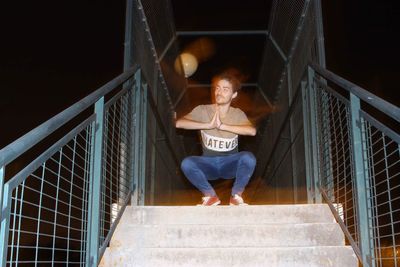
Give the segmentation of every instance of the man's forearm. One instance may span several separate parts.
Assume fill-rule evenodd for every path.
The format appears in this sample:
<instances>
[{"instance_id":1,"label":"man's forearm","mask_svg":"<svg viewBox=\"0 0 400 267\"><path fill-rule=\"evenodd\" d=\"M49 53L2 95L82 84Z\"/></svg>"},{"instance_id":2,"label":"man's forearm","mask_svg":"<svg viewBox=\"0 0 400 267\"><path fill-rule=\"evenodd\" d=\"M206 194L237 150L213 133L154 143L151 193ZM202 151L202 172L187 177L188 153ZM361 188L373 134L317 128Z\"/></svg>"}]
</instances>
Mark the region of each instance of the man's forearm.
<instances>
[{"instance_id":1,"label":"man's forearm","mask_svg":"<svg viewBox=\"0 0 400 267\"><path fill-rule=\"evenodd\" d=\"M182 118L177 120L175 124L176 128L179 128L193 130L205 130L215 128L219 129L219 130L231 132L240 135L244 135L255 136L256 134L256 128L251 125L240 125L242 126L234 125L222 124L218 127L214 126L210 123L207 123L195 121L188 119Z\"/></svg>"},{"instance_id":2,"label":"man's forearm","mask_svg":"<svg viewBox=\"0 0 400 267\"><path fill-rule=\"evenodd\" d=\"M201 130L210 129L210 123L205 123L191 120L183 118L179 119L178 119L175 124L176 128L179 128L193 130Z\"/></svg>"},{"instance_id":3,"label":"man's forearm","mask_svg":"<svg viewBox=\"0 0 400 267\"><path fill-rule=\"evenodd\" d=\"M240 135L244 135L255 136L256 134L256 128L250 125L244 125L240 126L234 125L230 125L222 123L219 128L221 130L231 132Z\"/></svg>"}]
</instances>

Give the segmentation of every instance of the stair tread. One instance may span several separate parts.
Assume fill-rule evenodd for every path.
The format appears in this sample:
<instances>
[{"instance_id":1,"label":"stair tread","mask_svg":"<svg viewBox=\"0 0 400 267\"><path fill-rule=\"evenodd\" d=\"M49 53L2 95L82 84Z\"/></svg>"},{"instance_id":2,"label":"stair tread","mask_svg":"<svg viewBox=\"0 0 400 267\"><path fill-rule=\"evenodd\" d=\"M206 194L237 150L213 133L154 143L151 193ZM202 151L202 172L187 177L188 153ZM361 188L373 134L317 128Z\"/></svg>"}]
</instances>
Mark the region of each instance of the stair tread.
<instances>
[{"instance_id":1,"label":"stair tread","mask_svg":"<svg viewBox=\"0 0 400 267\"><path fill-rule=\"evenodd\" d=\"M335 223L313 223L311 224L281 224L237 225L164 225L126 225L119 227L115 233L110 245L113 246L124 246L129 245L151 247L182 247L186 246L190 247L207 247L214 243L216 247L236 246L242 244L250 247L262 245L265 246L276 246L297 245L301 246L318 245L344 245L344 236L339 226ZM141 242L135 242L132 240L141 240Z\"/></svg>"},{"instance_id":2,"label":"stair tread","mask_svg":"<svg viewBox=\"0 0 400 267\"><path fill-rule=\"evenodd\" d=\"M199 207L195 206L161 206L127 207L124 217L126 223L135 224L154 224L161 222L164 224L214 224L218 223L225 224L253 224L254 222L263 223L298 223L321 222L334 222L334 218L327 205L318 204L312 205L274 205L228 206Z\"/></svg>"},{"instance_id":3,"label":"stair tread","mask_svg":"<svg viewBox=\"0 0 400 267\"><path fill-rule=\"evenodd\" d=\"M255 267L259 266L280 267L287 266L306 267L322 267L327 266L346 267L357 267L357 260L351 248L347 246L327 246L319 247L294 247L246 248L242 247L234 248L204 248L200 249L196 248L145 248L137 250L133 249L124 250L114 254L112 259L108 259L110 263L103 266L139 266L143 267L152 266L191 266L195 267L206 266L248 266ZM129 259L129 264L126 260Z\"/></svg>"}]
</instances>

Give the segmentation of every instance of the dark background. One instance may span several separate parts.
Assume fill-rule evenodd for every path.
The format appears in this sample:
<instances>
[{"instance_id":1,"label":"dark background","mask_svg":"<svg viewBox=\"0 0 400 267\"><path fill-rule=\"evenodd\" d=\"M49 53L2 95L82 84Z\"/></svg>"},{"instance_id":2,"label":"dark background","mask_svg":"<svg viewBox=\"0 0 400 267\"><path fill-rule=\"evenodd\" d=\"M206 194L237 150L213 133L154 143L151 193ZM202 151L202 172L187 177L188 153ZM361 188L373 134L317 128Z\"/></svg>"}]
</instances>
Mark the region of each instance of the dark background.
<instances>
[{"instance_id":1,"label":"dark background","mask_svg":"<svg viewBox=\"0 0 400 267\"><path fill-rule=\"evenodd\" d=\"M122 72L123 62L123 54L125 7L124 1L95 1L83 0L81 1L17 1L1 11L4 15L2 25L1 57L0 70L1 91L0 104L0 147L3 147L14 140L76 102Z\"/></svg>"},{"instance_id":2,"label":"dark background","mask_svg":"<svg viewBox=\"0 0 400 267\"><path fill-rule=\"evenodd\" d=\"M122 72L125 10L125 1L82 1L29 1L10 4L1 8L1 35L0 84L1 88L0 103L0 148L1 148L71 105ZM398 30L400 11L398 1L347 0L322 0L323 10L327 68L395 104L400 106L400 97L397 79L400 75Z\"/></svg>"},{"instance_id":3,"label":"dark background","mask_svg":"<svg viewBox=\"0 0 400 267\"><path fill-rule=\"evenodd\" d=\"M324 27L327 68L345 78L359 85L390 102L400 106L400 97L399 88L397 80L400 74L399 59L400 61L399 42L399 30L400 8L399 1L390 0L378 1L366 0L346 1L342 0L336 1L327 1L322 0L323 5Z\"/></svg>"}]
</instances>

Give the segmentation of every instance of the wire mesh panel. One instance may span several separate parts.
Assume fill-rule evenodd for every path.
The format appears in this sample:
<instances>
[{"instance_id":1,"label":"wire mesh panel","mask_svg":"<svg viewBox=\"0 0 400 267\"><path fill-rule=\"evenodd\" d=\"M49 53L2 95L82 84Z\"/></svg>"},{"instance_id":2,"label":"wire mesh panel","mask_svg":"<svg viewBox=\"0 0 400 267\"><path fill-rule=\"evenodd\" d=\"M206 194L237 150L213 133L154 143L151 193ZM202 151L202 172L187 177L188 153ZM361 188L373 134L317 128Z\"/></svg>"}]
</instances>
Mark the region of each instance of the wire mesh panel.
<instances>
[{"instance_id":1,"label":"wire mesh panel","mask_svg":"<svg viewBox=\"0 0 400 267\"><path fill-rule=\"evenodd\" d=\"M275 39L286 55L288 55L292 45L298 25L298 23L301 17L303 9L306 5L307 1L303 0L296 0L282 1L278 0L273 2L273 9L271 12L271 18L269 26L270 33Z\"/></svg>"},{"instance_id":2,"label":"wire mesh panel","mask_svg":"<svg viewBox=\"0 0 400 267\"><path fill-rule=\"evenodd\" d=\"M260 87L273 102L275 109L268 122L263 134L267 137L261 142L260 147L277 147L271 160L261 160L259 165L268 164L262 169L271 171L264 174L267 179L272 179L271 173L288 176L287 171L288 165L292 170L291 180L293 187L294 202L302 202L306 201L304 192L306 180L305 163L304 157L305 151L304 141L300 141L299 136L305 138L301 132L303 125L303 119L294 119L294 114L303 114L294 111L303 105L300 95L301 81L304 77L309 62L317 62L321 60L316 52L319 45L317 27L322 23L317 16L318 11L314 1L295 0L283 1L276 0L272 2L272 7L268 29L270 34L270 38L266 45L264 57L259 79ZM287 153L291 155L293 164L275 164L284 161ZM259 154L264 154L261 148ZM281 171L275 168L284 168Z\"/></svg>"},{"instance_id":3,"label":"wire mesh panel","mask_svg":"<svg viewBox=\"0 0 400 267\"><path fill-rule=\"evenodd\" d=\"M176 200L173 193L182 183L180 174L176 172L180 162L179 155L182 154L178 145L179 140L173 140L176 136L175 132L171 133L170 129L171 126L167 124L169 119L164 112L163 114L157 105L149 98L149 105L147 106L148 122L147 121L146 144L147 149L146 158L146 167L147 173L146 180L146 205L174 205Z\"/></svg>"},{"instance_id":4,"label":"wire mesh panel","mask_svg":"<svg viewBox=\"0 0 400 267\"><path fill-rule=\"evenodd\" d=\"M362 112L363 145L365 158L365 164L367 172L367 197L369 205L368 216L369 214L369 228L371 235L371 247L374 248L371 252L371 258L377 267L400 266L400 160L400 151L399 146L400 140L400 136L371 117L367 113Z\"/></svg>"},{"instance_id":5,"label":"wire mesh panel","mask_svg":"<svg viewBox=\"0 0 400 267\"><path fill-rule=\"evenodd\" d=\"M321 186L331 202L334 206L341 219L346 226L354 241L358 244L357 213L357 208L355 194L354 164L353 159L353 146L351 140L351 123L349 104L348 100L322 84L316 91L317 101L317 110L318 124L321 128L319 134L319 145L320 167Z\"/></svg>"},{"instance_id":6,"label":"wire mesh panel","mask_svg":"<svg viewBox=\"0 0 400 267\"><path fill-rule=\"evenodd\" d=\"M271 41L267 41L264 51L263 63L261 67L259 81L260 88L265 92L270 99L274 99L276 96L282 72L285 67L285 61L276 49Z\"/></svg>"},{"instance_id":7,"label":"wire mesh panel","mask_svg":"<svg viewBox=\"0 0 400 267\"><path fill-rule=\"evenodd\" d=\"M317 102L315 110L317 139L318 147L317 151L318 157L311 159L318 168L318 177L322 195L333 211L349 242L363 265L368 266L400 266L399 248L400 234L400 182L399 178L400 170L400 135L391 129L398 129L399 115L399 108L370 93L364 89L328 71L317 65L313 64L309 74L310 82L312 86L308 88L314 92L310 99L316 98ZM314 80L314 70L318 74Z\"/></svg>"},{"instance_id":8,"label":"wire mesh panel","mask_svg":"<svg viewBox=\"0 0 400 267\"><path fill-rule=\"evenodd\" d=\"M93 115L91 117L29 165L4 186L11 192L7 264L11 266L23 265L30 266L50 266L71 265L80 266L85 264L86 256L86 245L89 189L91 164L90 157L93 141Z\"/></svg>"},{"instance_id":9,"label":"wire mesh panel","mask_svg":"<svg viewBox=\"0 0 400 267\"><path fill-rule=\"evenodd\" d=\"M101 206L100 215L101 219L100 228L100 247L107 245L107 236L110 232L110 230L118 216L121 210L129 199L130 193L130 183L132 180L133 168L132 159L133 155L132 146L133 134L132 121L133 117L132 90L123 91L107 102L105 110L103 150L103 174L101 182Z\"/></svg>"},{"instance_id":10,"label":"wire mesh panel","mask_svg":"<svg viewBox=\"0 0 400 267\"><path fill-rule=\"evenodd\" d=\"M132 167L133 160L132 151L133 109L132 83L128 82L122 89L122 84L141 70L134 66L86 97L28 133L0 151L1 167L0 172L2 183L5 168L11 163L17 162L22 165L17 174L12 173L1 187L1 198L2 204L0 238L0 266L85 266L92 263L97 263L110 239L118 219L129 199L133 174ZM31 157L25 165L20 158L27 155ZM103 104L106 97L109 101Z\"/></svg>"},{"instance_id":11,"label":"wire mesh panel","mask_svg":"<svg viewBox=\"0 0 400 267\"><path fill-rule=\"evenodd\" d=\"M320 60L316 52L318 46L317 43L318 36L316 30L319 22L317 19L317 10L314 4L310 4L308 7L307 14L304 19L304 23L302 32L298 37L298 41L296 46L291 57L291 61L290 65L289 72L291 82L290 89L290 95L294 96L296 92L300 87L298 86L302 79L309 63L310 62L317 62Z\"/></svg>"},{"instance_id":12,"label":"wire mesh panel","mask_svg":"<svg viewBox=\"0 0 400 267\"><path fill-rule=\"evenodd\" d=\"M141 0L143 7L148 23L150 29L158 29L152 31L152 36L155 47L159 56L167 46L169 42L175 33L175 29L174 22L172 14L172 9L171 5L169 1L157 1Z\"/></svg>"},{"instance_id":13,"label":"wire mesh panel","mask_svg":"<svg viewBox=\"0 0 400 267\"><path fill-rule=\"evenodd\" d=\"M295 203L303 202L307 199L306 182L306 171L304 161L304 136L303 115L302 99L299 91L299 95L297 98L295 94L292 104L292 112L290 120L290 124L291 142L292 140L291 148L293 167L293 188L297 190L293 190Z\"/></svg>"},{"instance_id":14,"label":"wire mesh panel","mask_svg":"<svg viewBox=\"0 0 400 267\"><path fill-rule=\"evenodd\" d=\"M157 88L155 82L158 80L153 78L158 76L158 70L156 60L157 54L154 45L151 41L151 36L150 31L147 27L146 23L146 19L144 15L143 9L135 6L133 9L133 36L134 40L133 45L133 53L132 57L134 58L136 63L140 64L144 76L148 82L150 88Z\"/></svg>"},{"instance_id":15,"label":"wire mesh panel","mask_svg":"<svg viewBox=\"0 0 400 267\"><path fill-rule=\"evenodd\" d=\"M172 110L174 102L178 100L180 92L175 90L182 90L185 85L185 80L184 76L177 73L173 68L175 60L178 55L178 45L176 41L175 31L173 23L172 8L169 1L161 1L135 0L135 7L133 11L134 57L136 62L142 66L144 75L147 81L152 94L156 98L158 94L158 90L164 90L167 92L163 101L169 105L168 109Z\"/></svg>"},{"instance_id":16,"label":"wire mesh panel","mask_svg":"<svg viewBox=\"0 0 400 267\"><path fill-rule=\"evenodd\" d=\"M175 153L183 158L183 146L182 142L177 136L173 122L174 103L178 101L181 93L186 85L185 79L183 75L177 73L173 68L174 62L179 53L174 31L172 11L170 1L163 1L157 2L145 0L135 0L135 7L133 10L133 16L134 53L135 61L142 66L143 75L147 82L149 90L149 98L152 98L161 119L162 127L166 133L166 137L175 149Z\"/></svg>"}]
</instances>

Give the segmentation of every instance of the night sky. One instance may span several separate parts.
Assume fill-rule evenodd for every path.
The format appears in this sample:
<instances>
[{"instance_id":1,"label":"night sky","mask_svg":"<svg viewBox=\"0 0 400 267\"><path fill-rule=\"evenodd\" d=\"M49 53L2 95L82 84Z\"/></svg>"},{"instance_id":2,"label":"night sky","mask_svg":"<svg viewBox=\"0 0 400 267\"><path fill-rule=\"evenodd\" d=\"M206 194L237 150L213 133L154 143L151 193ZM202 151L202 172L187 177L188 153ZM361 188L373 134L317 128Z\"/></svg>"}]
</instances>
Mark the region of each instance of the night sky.
<instances>
[{"instance_id":1,"label":"night sky","mask_svg":"<svg viewBox=\"0 0 400 267\"><path fill-rule=\"evenodd\" d=\"M399 62L400 58L400 44L398 36L399 32L400 7L399 2L394 0L376 1L371 0L331 1L326 1L322 0L323 6L326 57L328 69L378 95L388 101L400 106L400 96L399 92L398 79L400 72Z\"/></svg>"},{"instance_id":2,"label":"night sky","mask_svg":"<svg viewBox=\"0 0 400 267\"><path fill-rule=\"evenodd\" d=\"M21 1L17 1L1 13L6 22L3 27L1 46L0 78L1 84L0 111L1 124L0 147L4 146L81 99L122 72L123 60L123 54L125 7L124 1L25 1L22 5Z\"/></svg>"},{"instance_id":3,"label":"night sky","mask_svg":"<svg viewBox=\"0 0 400 267\"><path fill-rule=\"evenodd\" d=\"M122 72L125 10L124 1L82 1L33 1L19 2L2 7L2 32L0 70L1 91L0 104L0 149L9 143L71 105ZM400 97L397 79L400 75L398 30L400 11L398 1L346 0L322 0L323 4L327 68L368 89L396 105L400 105Z\"/></svg>"}]
</instances>

